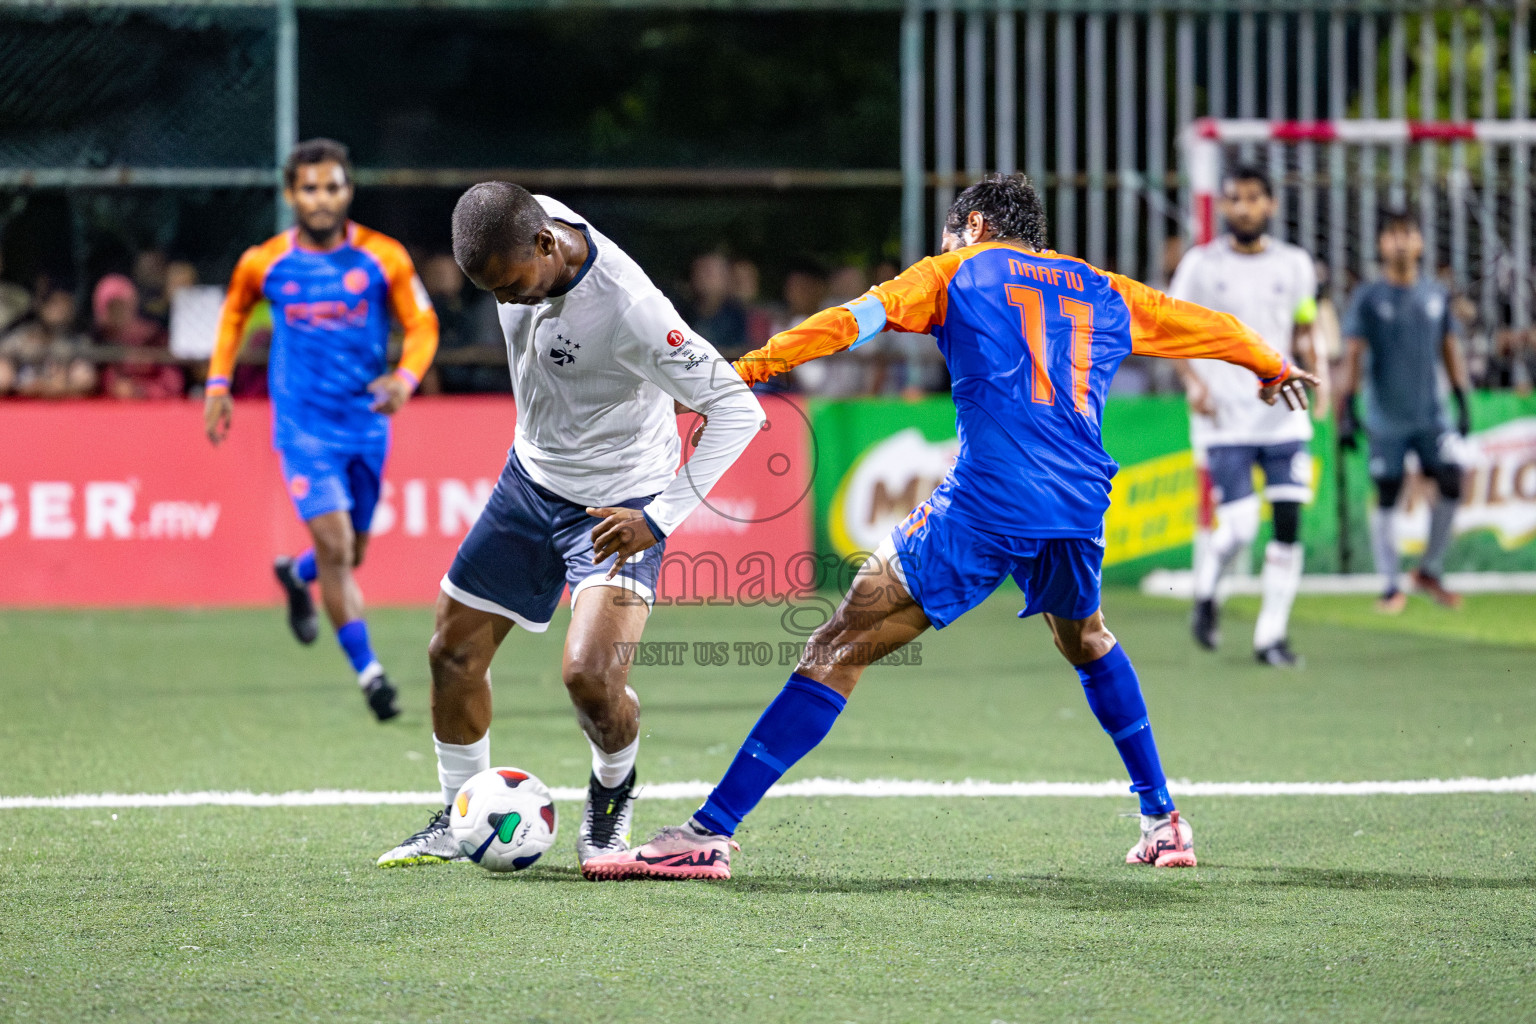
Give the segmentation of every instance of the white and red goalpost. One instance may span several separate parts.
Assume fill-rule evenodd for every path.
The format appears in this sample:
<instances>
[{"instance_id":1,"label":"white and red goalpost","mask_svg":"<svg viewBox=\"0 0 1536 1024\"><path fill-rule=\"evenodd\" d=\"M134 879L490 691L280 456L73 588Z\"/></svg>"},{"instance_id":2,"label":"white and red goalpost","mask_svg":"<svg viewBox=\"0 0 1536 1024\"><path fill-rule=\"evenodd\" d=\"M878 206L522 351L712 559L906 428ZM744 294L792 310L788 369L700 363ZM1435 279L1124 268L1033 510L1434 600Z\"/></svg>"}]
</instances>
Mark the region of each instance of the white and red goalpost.
<instances>
[{"instance_id":1,"label":"white and red goalpost","mask_svg":"<svg viewBox=\"0 0 1536 1024\"><path fill-rule=\"evenodd\" d=\"M1193 238L1198 242L1209 241L1215 234L1215 200L1220 187L1222 147L1235 144L1296 143L1341 143L1362 146L1395 146L1418 143L1478 142L1499 145L1536 144L1536 120L1491 120L1431 122L1402 119L1367 119L1311 121L1201 118L1189 124L1181 134L1191 194L1189 213Z\"/></svg>"}]
</instances>

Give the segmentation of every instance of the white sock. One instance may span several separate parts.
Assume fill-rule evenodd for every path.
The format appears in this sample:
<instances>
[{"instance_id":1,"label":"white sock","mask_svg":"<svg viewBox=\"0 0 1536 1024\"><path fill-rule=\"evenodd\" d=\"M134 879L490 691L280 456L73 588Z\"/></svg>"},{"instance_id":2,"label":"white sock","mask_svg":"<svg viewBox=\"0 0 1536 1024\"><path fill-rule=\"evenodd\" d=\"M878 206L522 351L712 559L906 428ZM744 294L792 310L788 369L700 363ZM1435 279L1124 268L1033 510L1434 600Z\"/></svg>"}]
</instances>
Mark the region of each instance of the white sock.
<instances>
[{"instance_id":1,"label":"white sock","mask_svg":"<svg viewBox=\"0 0 1536 1024\"><path fill-rule=\"evenodd\" d=\"M1266 545L1264 565L1261 578L1262 602L1254 633L1254 650L1263 650L1286 638L1288 630L1288 618L1298 590L1304 559L1304 547L1301 543L1287 544L1272 540Z\"/></svg>"},{"instance_id":2,"label":"white sock","mask_svg":"<svg viewBox=\"0 0 1536 1024\"><path fill-rule=\"evenodd\" d=\"M612 753L605 752L591 738L587 736L592 752L592 771L601 785L607 788L616 787L625 780L633 769L637 758L639 740L638 736L633 742L620 750Z\"/></svg>"},{"instance_id":3,"label":"white sock","mask_svg":"<svg viewBox=\"0 0 1536 1024\"><path fill-rule=\"evenodd\" d=\"M1195 596L1198 601L1215 599L1220 578L1235 557L1250 544L1257 531L1260 508L1258 495L1251 495L1218 507L1218 521L1202 554L1195 564Z\"/></svg>"},{"instance_id":4,"label":"white sock","mask_svg":"<svg viewBox=\"0 0 1536 1024\"><path fill-rule=\"evenodd\" d=\"M384 671L381 664L376 660L374 660L358 674L357 680L360 688L366 689L377 677L383 675Z\"/></svg>"},{"instance_id":5,"label":"white sock","mask_svg":"<svg viewBox=\"0 0 1536 1024\"><path fill-rule=\"evenodd\" d=\"M462 785L475 775L490 768L489 749L489 733L474 743L463 745L445 743L434 735L433 739L438 763L438 773L445 806L451 804Z\"/></svg>"}]
</instances>

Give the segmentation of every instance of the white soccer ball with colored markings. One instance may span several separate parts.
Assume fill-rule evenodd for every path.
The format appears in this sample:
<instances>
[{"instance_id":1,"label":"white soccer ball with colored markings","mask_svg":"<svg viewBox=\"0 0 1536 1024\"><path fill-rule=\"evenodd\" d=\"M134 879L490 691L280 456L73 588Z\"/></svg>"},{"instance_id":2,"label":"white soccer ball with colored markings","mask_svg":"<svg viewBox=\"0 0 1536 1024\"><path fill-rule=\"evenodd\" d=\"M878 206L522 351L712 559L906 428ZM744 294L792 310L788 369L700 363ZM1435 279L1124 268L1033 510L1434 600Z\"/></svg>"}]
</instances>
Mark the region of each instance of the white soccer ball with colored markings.
<instances>
[{"instance_id":1,"label":"white soccer ball with colored markings","mask_svg":"<svg viewBox=\"0 0 1536 1024\"><path fill-rule=\"evenodd\" d=\"M487 870L499 872L520 871L530 866L553 845L557 832L557 819L552 796L547 786L535 776L517 768L492 768L474 776L461 787L452 805L450 827L453 838L464 855Z\"/></svg>"}]
</instances>

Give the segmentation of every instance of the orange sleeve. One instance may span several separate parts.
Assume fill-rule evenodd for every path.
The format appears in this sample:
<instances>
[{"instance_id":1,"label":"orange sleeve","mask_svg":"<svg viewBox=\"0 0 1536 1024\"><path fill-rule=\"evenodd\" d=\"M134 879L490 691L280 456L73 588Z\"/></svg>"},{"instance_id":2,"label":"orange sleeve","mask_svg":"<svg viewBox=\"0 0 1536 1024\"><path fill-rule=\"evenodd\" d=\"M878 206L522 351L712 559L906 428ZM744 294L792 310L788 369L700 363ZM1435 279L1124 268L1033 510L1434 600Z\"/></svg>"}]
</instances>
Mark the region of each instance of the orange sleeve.
<instances>
[{"instance_id":1,"label":"orange sleeve","mask_svg":"<svg viewBox=\"0 0 1536 1024\"><path fill-rule=\"evenodd\" d=\"M265 277L272 261L267 257L263 247L252 247L243 254L232 275L221 310L214 348L207 371L206 394L228 394L233 369L242 344L252 308L261 298Z\"/></svg>"},{"instance_id":2,"label":"orange sleeve","mask_svg":"<svg viewBox=\"0 0 1536 1024\"><path fill-rule=\"evenodd\" d=\"M434 359L439 340L439 323L429 297L408 256L401 247L390 247L384 261L388 281L391 310L403 329L402 353L395 373L405 379L413 389L419 385Z\"/></svg>"},{"instance_id":3,"label":"orange sleeve","mask_svg":"<svg viewBox=\"0 0 1536 1024\"><path fill-rule=\"evenodd\" d=\"M741 357L733 366L750 386L819 357L845 350L885 330L924 333L943 323L947 302L947 286L966 255L961 251L923 259L892 280L876 286L852 302L818 312L797 326L772 336L764 346Z\"/></svg>"},{"instance_id":4,"label":"orange sleeve","mask_svg":"<svg viewBox=\"0 0 1536 1024\"><path fill-rule=\"evenodd\" d=\"M1112 285L1125 301L1130 313L1132 350L1135 354L1181 359L1217 359L1245 367L1257 375L1266 387L1283 379L1289 372L1289 362L1264 341L1255 331L1230 314L1220 313L1194 303L1173 298L1144 284L1118 274L1107 274Z\"/></svg>"}]
</instances>

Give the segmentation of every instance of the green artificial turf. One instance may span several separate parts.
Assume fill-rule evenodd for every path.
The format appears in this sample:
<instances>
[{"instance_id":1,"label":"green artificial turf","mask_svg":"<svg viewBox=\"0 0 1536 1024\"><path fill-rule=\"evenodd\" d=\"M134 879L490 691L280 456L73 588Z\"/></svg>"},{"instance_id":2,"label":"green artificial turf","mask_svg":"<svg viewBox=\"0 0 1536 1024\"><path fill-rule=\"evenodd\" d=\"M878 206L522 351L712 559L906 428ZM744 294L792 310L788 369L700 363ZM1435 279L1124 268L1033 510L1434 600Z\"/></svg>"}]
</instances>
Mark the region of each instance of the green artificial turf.
<instances>
[{"instance_id":1,"label":"green artificial turf","mask_svg":"<svg viewBox=\"0 0 1536 1024\"><path fill-rule=\"evenodd\" d=\"M1527 795L1185 799L1202 867L1175 873L1121 865L1135 834L1131 799L770 799L746 824L730 883L584 883L570 845L579 805L562 802L562 837L544 861L523 875L496 877L464 864L380 872L371 861L426 819L427 807L0 810L0 1020L682 1021L1511 1020L1536 1018L1536 800ZM309 651L291 644L276 612L0 613L1 795L334 788L434 789L424 655L429 611L377 611L371 629L408 710L396 723L373 724L328 636ZM1399 631L1410 621L1325 624L1299 606L1293 637L1308 666L1286 674L1252 664L1241 604L1227 617L1228 649L1214 656L1191 648L1182 605L1111 591L1105 612L1139 668L1169 775L1202 780L1345 780L1514 775L1536 771L1536 665L1528 648ZM1103 781L1124 771L1038 621L1016 622L1017 597L1002 594L950 629L925 637L921 664L872 669L829 738L790 777ZM650 782L717 778L788 668L697 665L692 643L787 641L775 609L659 609L647 639L688 642L686 665L633 670L644 707L640 772ZM554 786L581 785L589 759L558 682L559 621L547 636L513 635L497 663L493 761L530 768ZM642 800L639 830L681 821L693 804Z\"/></svg>"},{"instance_id":2,"label":"green artificial turf","mask_svg":"<svg viewBox=\"0 0 1536 1024\"><path fill-rule=\"evenodd\" d=\"M1536 648L1536 594L1479 593L1464 596L1464 607L1454 611L1440 607L1425 597L1415 593L1400 616L1383 615L1375 610L1374 597L1311 595L1299 599L1293 611L1293 621L1322 624L1349 625L1372 630L1416 634L1420 636L1475 640L1485 643ZM1230 602L1233 608L1250 617L1257 613L1259 598L1239 597Z\"/></svg>"}]
</instances>

